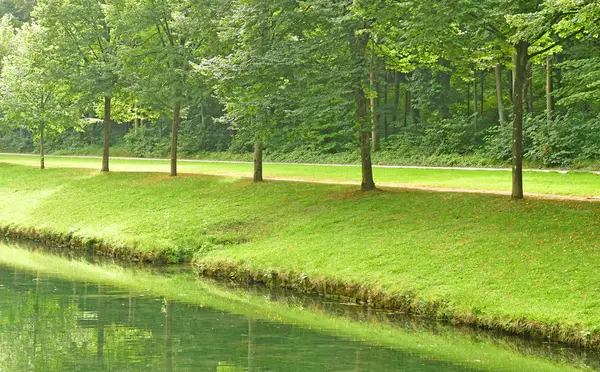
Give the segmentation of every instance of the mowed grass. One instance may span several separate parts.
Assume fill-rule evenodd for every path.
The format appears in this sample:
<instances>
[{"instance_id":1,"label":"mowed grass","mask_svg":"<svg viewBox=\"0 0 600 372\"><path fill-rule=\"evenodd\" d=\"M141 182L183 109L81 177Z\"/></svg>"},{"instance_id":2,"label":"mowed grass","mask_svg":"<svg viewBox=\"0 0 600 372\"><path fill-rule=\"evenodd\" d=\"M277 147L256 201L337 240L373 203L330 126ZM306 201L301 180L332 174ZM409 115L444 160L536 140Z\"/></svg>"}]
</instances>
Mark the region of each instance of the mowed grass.
<instances>
[{"instance_id":1,"label":"mowed grass","mask_svg":"<svg viewBox=\"0 0 600 372\"><path fill-rule=\"evenodd\" d=\"M514 203L504 196L396 191L357 192L353 186L276 182L254 184L246 179L193 175L171 178L164 174L130 173L102 174L96 171L76 169L49 169L41 171L31 167L0 164L0 225L31 227L95 237L117 244L125 244L134 250L166 252L174 258L188 258L194 253L199 261L224 260L237 262L252 268L289 271L346 282L362 283L394 294L415 293L420 299L448 301L448 309L454 312L501 318L518 318L577 327L594 332L600 331L600 283L597 274L600 263L600 204L595 203L528 200Z\"/></svg>"},{"instance_id":2,"label":"mowed grass","mask_svg":"<svg viewBox=\"0 0 600 372\"><path fill-rule=\"evenodd\" d=\"M374 167L374 176L376 183L386 185L435 187L510 192L511 186L511 172L506 170L454 170L432 169L390 168ZM600 197L600 175L587 172L570 172L565 174L554 172L546 173L530 171L524 171L524 193L596 197ZM264 164L264 177L282 178L311 181L348 182L360 183L361 171L359 166L334 166L291 164ZM252 177L252 163L204 162L180 161L178 170L182 173L200 173L218 175L231 175L245 177ZM111 159L111 169L115 171L169 172L169 164L168 160ZM79 158L47 156L46 161L47 167L68 167L100 169L101 160L97 158ZM0 155L0 162L35 166L39 166L39 160L36 156L16 155Z\"/></svg>"}]
</instances>

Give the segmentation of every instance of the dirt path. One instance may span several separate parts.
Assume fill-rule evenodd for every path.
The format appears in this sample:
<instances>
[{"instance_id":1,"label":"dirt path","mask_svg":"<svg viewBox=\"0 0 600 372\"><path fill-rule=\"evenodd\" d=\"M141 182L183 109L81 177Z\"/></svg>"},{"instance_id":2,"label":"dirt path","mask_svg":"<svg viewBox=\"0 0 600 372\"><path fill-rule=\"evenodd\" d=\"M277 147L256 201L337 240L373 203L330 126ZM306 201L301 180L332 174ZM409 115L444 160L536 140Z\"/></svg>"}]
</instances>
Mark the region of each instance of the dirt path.
<instances>
[{"instance_id":1,"label":"dirt path","mask_svg":"<svg viewBox=\"0 0 600 372\"><path fill-rule=\"evenodd\" d=\"M498 171L509 172L512 168L482 167L455 167L433 166L387 165L373 165L374 168L391 169L426 169L449 170L476 171ZM360 164L342 164L320 163L297 163L275 162L264 162L264 164L281 165L287 165L335 167L360 167ZM178 159L178 162L189 163L214 163L237 164L254 164L250 161L213 160L197 159ZM525 168L524 172L553 173L567 174L570 170L560 169L539 169ZM111 157L111 159L141 161L163 161L168 162L171 160L166 158L147 158L125 157ZM46 158L63 158L67 159L71 158L88 159L102 159L102 157L96 156L80 156L58 155L47 155ZM0 153L0 155L11 156L40 157L36 154ZM600 175L600 171L584 171L591 173Z\"/></svg>"}]
</instances>

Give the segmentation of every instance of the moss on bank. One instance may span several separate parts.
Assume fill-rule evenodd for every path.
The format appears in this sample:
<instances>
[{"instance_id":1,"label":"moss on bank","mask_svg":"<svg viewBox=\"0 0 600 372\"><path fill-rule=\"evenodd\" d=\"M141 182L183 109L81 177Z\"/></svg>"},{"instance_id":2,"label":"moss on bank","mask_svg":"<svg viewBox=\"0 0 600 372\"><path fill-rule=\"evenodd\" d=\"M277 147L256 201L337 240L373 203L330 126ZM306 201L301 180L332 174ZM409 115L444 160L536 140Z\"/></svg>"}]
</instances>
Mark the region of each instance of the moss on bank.
<instances>
[{"instance_id":1,"label":"moss on bank","mask_svg":"<svg viewBox=\"0 0 600 372\"><path fill-rule=\"evenodd\" d=\"M358 283L330 280L326 277L313 278L301 273L285 272L270 270L253 269L236 262L215 260L197 264L198 275L211 278L250 285L259 284L274 288L286 288L300 293L313 294L346 302L350 301L373 308L392 311L460 326L469 326L542 340L595 349L600 349L600 334L586 331L577 326L572 326L539 322L524 318L518 318L507 316L499 318L473 313L461 313L452 308L449 300L437 299L424 300L412 291L392 294L375 287Z\"/></svg>"}]
</instances>

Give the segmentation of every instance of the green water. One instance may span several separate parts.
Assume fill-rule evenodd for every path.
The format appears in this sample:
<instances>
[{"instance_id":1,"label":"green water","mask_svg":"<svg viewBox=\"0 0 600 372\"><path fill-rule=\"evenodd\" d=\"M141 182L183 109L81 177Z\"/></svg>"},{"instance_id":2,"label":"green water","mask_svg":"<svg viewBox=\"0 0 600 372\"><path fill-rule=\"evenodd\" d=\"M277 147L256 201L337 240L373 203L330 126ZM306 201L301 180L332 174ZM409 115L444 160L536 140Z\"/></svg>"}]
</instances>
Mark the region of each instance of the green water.
<instances>
[{"instance_id":1,"label":"green water","mask_svg":"<svg viewBox=\"0 0 600 372\"><path fill-rule=\"evenodd\" d=\"M440 331L419 333L402 329L380 314L369 316L354 307L323 303L315 305L320 300L295 298L289 295L269 294L260 290L227 290L213 284L200 283L190 274L123 269L115 266L95 265L4 246L0 242L0 371L287 371L456 371L489 370L560 370L573 368L573 364L589 367L589 360L575 357L575 362L564 364L564 355L552 360L541 358L531 351L517 352L523 345L516 347L476 336L450 333L440 337Z\"/></svg>"}]
</instances>

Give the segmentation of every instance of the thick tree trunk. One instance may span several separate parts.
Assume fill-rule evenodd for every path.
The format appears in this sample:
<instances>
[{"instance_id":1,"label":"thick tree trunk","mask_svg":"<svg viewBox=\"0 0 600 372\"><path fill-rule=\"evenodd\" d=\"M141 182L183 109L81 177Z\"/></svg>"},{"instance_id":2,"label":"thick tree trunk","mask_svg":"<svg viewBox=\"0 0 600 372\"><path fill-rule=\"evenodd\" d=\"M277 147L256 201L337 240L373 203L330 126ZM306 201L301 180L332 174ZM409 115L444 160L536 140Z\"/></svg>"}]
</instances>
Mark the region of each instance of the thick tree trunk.
<instances>
[{"instance_id":1,"label":"thick tree trunk","mask_svg":"<svg viewBox=\"0 0 600 372\"><path fill-rule=\"evenodd\" d=\"M40 124L40 169L45 169L45 159L44 142L44 138L45 132L44 123Z\"/></svg>"},{"instance_id":2,"label":"thick tree trunk","mask_svg":"<svg viewBox=\"0 0 600 372\"><path fill-rule=\"evenodd\" d=\"M553 113L555 109L554 106L554 100L552 95L553 89L552 61L552 58L549 54L546 58L546 90L547 118L548 122L552 120Z\"/></svg>"},{"instance_id":3,"label":"thick tree trunk","mask_svg":"<svg viewBox=\"0 0 600 372\"><path fill-rule=\"evenodd\" d=\"M255 141L254 146L254 165L253 182L263 182L263 152L262 145L260 141Z\"/></svg>"},{"instance_id":4,"label":"thick tree trunk","mask_svg":"<svg viewBox=\"0 0 600 372\"><path fill-rule=\"evenodd\" d=\"M372 132L371 136L373 152L378 151L378 139L377 130L376 105L376 101L374 96L371 96L370 101L371 126L371 132ZM370 73L370 86L371 90L375 90L375 75L373 66L372 62Z\"/></svg>"},{"instance_id":5,"label":"thick tree trunk","mask_svg":"<svg viewBox=\"0 0 600 372\"><path fill-rule=\"evenodd\" d=\"M401 78L400 72L395 72L394 87L394 99L392 111L392 125L396 125L400 99L400 76Z\"/></svg>"},{"instance_id":6,"label":"thick tree trunk","mask_svg":"<svg viewBox=\"0 0 600 372\"><path fill-rule=\"evenodd\" d=\"M504 109L503 99L502 78L502 68L501 64L497 64L495 67L496 92L497 94L497 102L499 122L502 126L506 121Z\"/></svg>"},{"instance_id":7,"label":"thick tree trunk","mask_svg":"<svg viewBox=\"0 0 600 372\"><path fill-rule=\"evenodd\" d=\"M359 125L360 130L359 137L359 141L361 156L362 175L361 190L366 191L374 190L376 187L373 178L371 158L371 150L370 133L367 126L368 119L367 108L367 101L363 89L358 86L355 90L354 95L356 107L356 119Z\"/></svg>"},{"instance_id":8,"label":"thick tree trunk","mask_svg":"<svg viewBox=\"0 0 600 372\"><path fill-rule=\"evenodd\" d=\"M526 72L528 61L528 50L529 44L524 41L520 41L516 46L516 67L513 102L513 136L512 151L513 155L512 164L512 191L511 195L514 200L523 199L522 157L523 159L523 106L525 87L527 78Z\"/></svg>"},{"instance_id":9,"label":"thick tree trunk","mask_svg":"<svg viewBox=\"0 0 600 372\"><path fill-rule=\"evenodd\" d=\"M104 140L103 149L102 168L102 172L109 172L109 151L110 147L111 125L111 96L104 96L104 117L103 122Z\"/></svg>"},{"instance_id":10,"label":"thick tree trunk","mask_svg":"<svg viewBox=\"0 0 600 372\"><path fill-rule=\"evenodd\" d=\"M177 159L178 137L179 127L181 118L180 117L181 104L180 101L176 101L173 108L172 131L171 154L171 163L170 176L177 176Z\"/></svg>"}]
</instances>

